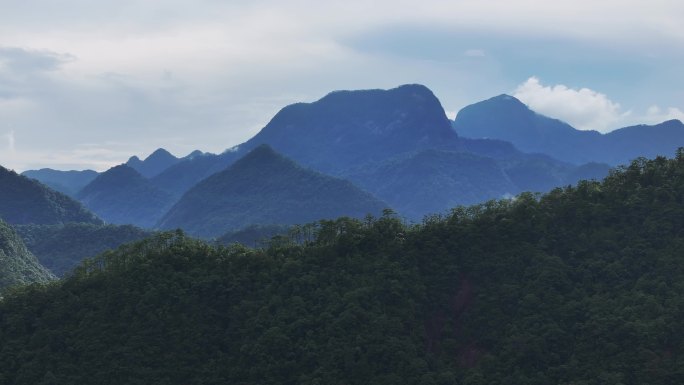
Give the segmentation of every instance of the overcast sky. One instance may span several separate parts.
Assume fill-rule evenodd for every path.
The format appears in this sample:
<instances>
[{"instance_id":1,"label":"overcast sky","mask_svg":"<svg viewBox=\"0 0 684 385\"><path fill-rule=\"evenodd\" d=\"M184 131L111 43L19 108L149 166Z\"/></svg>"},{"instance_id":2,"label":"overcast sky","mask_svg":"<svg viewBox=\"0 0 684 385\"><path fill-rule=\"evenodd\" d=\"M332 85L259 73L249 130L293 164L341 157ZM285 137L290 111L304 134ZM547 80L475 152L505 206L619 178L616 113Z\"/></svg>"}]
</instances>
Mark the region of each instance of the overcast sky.
<instances>
[{"instance_id":1,"label":"overcast sky","mask_svg":"<svg viewBox=\"0 0 684 385\"><path fill-rule=\"evenodd\" d=\"M503 93L513 94L538 112L567 121L581 129L594 129L604 132L635 123L655 123L672 118L684 119L684 2L677 0L589 0L555 1L507 0L338 1L100 0L0 0L0 165L21 171L30 168L85 169L103 170L135 154L143 157L161 146L180 156L197 149L218 153L251 137L281 108L293 102L316 100L335 89L392 88L404 83L421 83L432 89L451 118L463 106Z\"/></svg>"}]
</instances>

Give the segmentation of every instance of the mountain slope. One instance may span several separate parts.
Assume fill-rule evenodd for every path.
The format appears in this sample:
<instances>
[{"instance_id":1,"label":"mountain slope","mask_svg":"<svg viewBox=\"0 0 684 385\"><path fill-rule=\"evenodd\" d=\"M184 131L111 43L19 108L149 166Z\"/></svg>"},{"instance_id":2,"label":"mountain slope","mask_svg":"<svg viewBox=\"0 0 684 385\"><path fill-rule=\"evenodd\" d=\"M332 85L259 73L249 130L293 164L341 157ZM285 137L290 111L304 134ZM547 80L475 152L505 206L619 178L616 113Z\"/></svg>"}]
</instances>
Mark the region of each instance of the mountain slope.
<instances>
[{"instance_id":1,"label":"mountain slope","mask_svg":"<svg viewBox=\"0 0 684 385\"><path fill-rule=\"evenodd\" d=\"M180 159L174 156L166 150L162 148L158 148L144 160L140 160L137 156L132 156L125 164L139 172L143 176L147 178L152 178L180 161Z\"/></svg>"},{"instance_id":2,"label":"mountain slope","mask_svg":"<svg viewBox=\"0 0 684 385\"><path fill-rule=\"evenodd\" d=\"M488 138L509 141L522 151L546 154L557 159L576 164L592 162L606 163L613 165L628 162L640 156L649 157L670 155L680 146L684 146L684 124L676 120L669 121L653 126L642 125L618 129L606 134L601 134L595 131L581 131L559 120L537 114L517 99L508 95L502 95L470 105L459 111L453 124L454 129L462 136L472 138Z\"/></svg>"},{"instance_id":3,"label":"mountain slope","mask_svg":"<svg viewBox=\"0 0 684 385\"><path fill-rule=\"evenodd\" d=\"M30 253L20 238L12 228L5 221L0 220L0 294L9 287L16 285L35 283L45 283L55 279L54 275L46 268L40 264L36 258Z\"/></svg>"},{"instance_id":4,"label":"mountain slope","mask_svg":"<svg viewBox=\"0 0 684 385\"><path fill-rule=\"evenodd\" d=\"M47 168L37 170L28 170L20 174L36 180L37 180L55 190L63 193L72 197L86 185L92 181L99 174L95 171L91 170L75 171L76 170L67 171L55 170Z\"/></svg>"},{"instance_id":5,"label":"mountain slope","mask_svg":"<svg viewBox=\"0 0 684 385\"><path fill-rule=\"evenodd\" d=\"M241 246L217 247L170 232L85 261L73 276L56 285L14 293L0 302L0 384L170 384L585 384L666 385L683 383L684 339L681 329L684 305L684 151L674 159L639 160L612 173L604 182L584 182L537 197L526 193L514 199L458 208L444 217L430 217L422 225L406 225L390 215L361 221L345 218L316 224L312 241L298 244L297 234L255 251Z\"/></svg>"},{"instance_id":6,"label":"mountain slope","mask_svg":"<svg viewBox=\"0 0 684 385\"><path fill-rule=\"evenodd\" d=\"M0 218L11 224L58 224L70 222L102 223L102 221L76 201L61 193L53 190L35 180L17 174L0 166Z\"/></svg>"},{"instance_id":7,"label":"mountain slope","mask_svg":"<svg viewBox=\"0 0 684 385\"><path fill-rule=\"evenodd\" d=\"M443 212L459 205L474 204L484 200L501 198L518 192L517 188L510 180L495 160L470 154L436 150L426 150L394 158L370 167L361 167L345 176L355 184L387 202L402 215L414 220L420 220L426 214Z\"/></svg>"},{"instance_id":8,"label":"mountain slope","mask_svg":"<svg viewBox=\"0 0 684 385\"><path fill-rule=\"evenodd\" d=\"M77 194L77 198L85 205L96 213L108 223L119 224L130 224L148 228L154 225L161 215L170 207L173 202L170 195L152 185L149 180L140 175L137 171L125 165L118 165L101 174Z\"/></svg>"},{"instance_id":9,"label":"mountain slope","mask_svg":"<svg viewBox=\"0 0 684 385\"><path fill-rule=\"evenodd\" d=\"M63 225L16 225L15 229L30 252L35 255L39 262L57 276L61 277L70 272L85 259L118 247L123 244L133 242L151 236L151 232L129 225L98 225L79 223L71 223Z\"/></svg>"},{"instance_id":10,"label":"mountain slope","mask_svg":"<svg viewBox=\"0 0 684 385\"><path fill-rule=\"evenodd\" d=\"M182 228L189 233L206 237L216 236L253 224L294 224L341 216L362 217L368 214L378 215L386 206L371 195L357 188L349 182L328 176L303 168L264 145L258 147L227 169L204 180L185 194L159 222L158 227L162 229Z\"/></svg>"}]
</instances>

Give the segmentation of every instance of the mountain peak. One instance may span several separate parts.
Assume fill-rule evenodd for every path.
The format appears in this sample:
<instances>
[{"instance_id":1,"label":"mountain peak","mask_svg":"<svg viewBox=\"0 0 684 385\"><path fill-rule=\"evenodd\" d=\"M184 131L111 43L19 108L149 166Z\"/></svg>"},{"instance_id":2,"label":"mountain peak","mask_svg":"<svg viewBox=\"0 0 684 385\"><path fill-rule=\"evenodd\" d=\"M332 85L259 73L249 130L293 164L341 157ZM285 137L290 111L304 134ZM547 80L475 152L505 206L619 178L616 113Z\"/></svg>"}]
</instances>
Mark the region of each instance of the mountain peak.
<instances>
[{"instance_id":1,"label":"mountain peak","mask_svg":"<svg viewBox=\"0 0 684 385\"><path fill-rule=\"evenodd\" d=\"M145 159L145 161L148 161L163 158L169 158L178 159L165 149L163 148L158 148Z\"/></svg>"},{"instance_id":2,"label":"mountain peak","mask_svg":"<svg viewBox=\"0 0 684 385\"><path fill-rule=\"evenodd\" d=\"M458 135L452 130L441 103L426 86L415 84L409 84L390 89L350 90L335 91L312 103L299 103L288 106L279 111L261 131L241 148L247 149L266 142L276 150L304 165L335 174L338 170L369 162L383 160L402 153L419 149L450 146L458 147Z\"/></svg>"},{"instance_id":3,"label":"mountain peak","mask_svg":"<svg viewBox=\"0 0 684 385\"><path fill-rule=\"evenodd\" d=\"M143 176L147 178L151 178L159 174L171 166L179 162L181 160L162 148L160 148L151 153L143 162L136 156L132 156L126 163L126 165L136 170Z\"/></svg>"}]
</instances>

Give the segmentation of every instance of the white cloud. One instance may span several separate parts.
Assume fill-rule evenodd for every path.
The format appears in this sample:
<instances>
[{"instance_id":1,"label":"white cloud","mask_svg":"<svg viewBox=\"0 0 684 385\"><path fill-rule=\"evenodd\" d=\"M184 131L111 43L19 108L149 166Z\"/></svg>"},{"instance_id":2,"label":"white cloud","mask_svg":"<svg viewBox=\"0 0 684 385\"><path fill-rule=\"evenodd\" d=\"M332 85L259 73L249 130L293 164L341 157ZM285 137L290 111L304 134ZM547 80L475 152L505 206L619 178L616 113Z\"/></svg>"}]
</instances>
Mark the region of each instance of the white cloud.
<instances>
[{"instance_id":1,"label":"white cloud","mask_svg":"<svg viewBox=\"0 0 684 385\"><path fill-rule=\"evenodd\" d=\"M586 130L596 130L602 132L607 132L618 127L632 111L622 112L620 104L612 101L604 94L587 88L573 89L564 85L544 86L537 77L530 77L527 81L517 87L514 92L514 96L530 107L534 111L566 122L579 129Z\"/></svg>"},{"instance_id":2,"label":"white cloud","mask_svg":"<svg viewBox=\"0 0 684 385\"><path fill-rule=\"evenodd\" d=\"M684 122L684 111L678 108L674 107L670 107L663 109L656 105L652 105L654 106L649 107L645 116L643 120L644 123L653 124L660 123L664 121L676 119Z\"/></svg>"}]
</instances>

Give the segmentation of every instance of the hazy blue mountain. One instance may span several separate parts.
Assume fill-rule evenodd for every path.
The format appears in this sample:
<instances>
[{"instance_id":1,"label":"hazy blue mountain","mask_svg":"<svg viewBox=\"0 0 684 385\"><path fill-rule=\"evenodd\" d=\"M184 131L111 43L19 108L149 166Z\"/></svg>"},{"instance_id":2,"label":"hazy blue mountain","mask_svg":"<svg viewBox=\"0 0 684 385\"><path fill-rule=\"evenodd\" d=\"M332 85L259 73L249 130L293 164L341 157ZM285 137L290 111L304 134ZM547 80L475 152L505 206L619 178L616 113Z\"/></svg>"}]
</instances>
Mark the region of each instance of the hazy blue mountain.
<instances>
[{"instance_id":1,"label":"hazy blue mountain","mask_svg":"<svg viewBox=\"0 0 684 385\"><path fill-rule=\"evenodd\" d=\"M402 215L413 220L420 220L425 214L440 213L460 205L469 205L492 199L499 199L512 196L524 191L545 192L559 186L573 184L582 179L594 179L599 180L608 175L609 167L604 164L592 164L579 167L559 162L541 155L498 159L476 155L470 153L439 150L425 150L400 156L387 161L350 171L345 177L389 204Z\"/></svg>"},{"instance_id":2,"label":"hazy blue mountain","mask_svg":"<svg viewBox=\"0 0 684 385\"><path fill-rule=\"evenodd\" d=\"M402 215L412 219L421 219L425 214L438 213L457 206L476 203L484 200L499 198L516 193L518 190L494 159L471 154L437 150L426 150L400 156L371 166L362 167L344 176L389 204Z\"/></svg>"},{"instance_id":3,"label":"hazy blue mountain","mask_svg":"<svg viewBox=\"0 0 684 385\"><path fill-rule=\"evenodd\" d=\"M498 139L508 141L524 152L544 153L557 159L577 164L592 162L599 162L614 165L625 163L640 156L649 157L674 154L677 148L684 145L684 124L676 120L668 121L654 126L642 125L623 128L604 134L594 131L586 131L578 130L564 122L534 112L516 98L508 95L502 95L465 107L458 113L453 125L457 133L464 137Z\"/></svg>"},{"instance_id":4,"label":"hazy blue mountain","mask_svg":"<svg viewBox=\"0 0 684 385\"><path fill-rule=\"evenodd\" d=\"M86 185L92 181L99 174L95 171L91 170L76 171L74 170L66 171L56 170L48 168L44 168L39 170L28 170L22 173L22 175L35 179L55 190L73 197L79 191Z\"/></svg>"},{"instance_id":5,"label":"hazy blue mountain","mask_svg":"<svg viewBox=\"0 0 684 385\"><path fill-rule=\"evenodd\" d=\"M30 253L20 238L12 228L5 222L0 219L0 294L5 289L11 286L38 282L43 283L55 279L54 275L46 268L39 263L35 256Z\"/></svg>"},{"instance_id":6,"label":"hazy blue mountain","mask_svg":"<svg viewBox=\"0 0 684 385\"><path fill-rule=\"evenodd\" d=\"M336 91L313 103L299 103L287 106L278 112L268 124L255 136L246 142L219 155L206 155L182 162L168 169L153 180L156 185L176 195L180 195L202 179L222 170L253 149L262 144L267 144L277 151L302 165L328 174L339 175L346 169L371 162L378 162L406 152L432 148L449 149L459 149L461 145L439 101L429 89L421 85L405 85L394 89L380 90Z\"/></svg>"},{"instance_id":7,"label":"hazy blue mountain","mask_svg":"<svg viewBox=\"0 0 684 385\"><path fill-rule=\"evenodd\" d=\"M267 143L279 152L301 164L327 173L338 174L343 170L372 162L379 162L403 153L427 149L459 149L460 144L439 101L427 87L420 85L406 85L388 90L336 91L313 103L299 103L285 107L254 137L241 146L250 147Z\"/></svg>"},{"instance_id":8,"label":"hazy blue mountain","mask_svg":"<svg viewBox=\"0 0 684 385\"><path fill-rule=\"evenodd\" d=\"M15 225L15 229L30 252L37 257L40 263L57 276L62 276L71 271L87 257L93 257L107 250L114 249L125 243L136 241L151 236L152 232L130 225L99 225L80 223L71 223L63 225Z\"/></svg>"},{"instance_id":9,"label":"hazy blue mountain","mask_svg":"<svg viewBox=\"0 0 684 385\"><path fill-rule=\"evenodd\" d=\"M684 124L678 120L669 120L656 125L640 125L627 127L612 131L604 135L601 150L604 151L604 158L597 160L613 164L625 163L628 160L640 157L653 158L657 156L672 156L678 148L684 146Z\"/></svg>"},{"instance_id":10,"label":"hazy blue mountain","mask_svg":"<svg viewBox=\"0 0 684 385\"><path fill-rule=\"evenodd\" d=\"M220 155L205 153L196 154L195 156L189 157L178 163L151 179L152 183L156 186L172 195L175 200L179 199L184 193L199 182L211 175L223 170L239 158L241 153L228 151Z\"/></svg>"},{"instance_id":11,"label":"hazy blue mountain","mask_svg":"<svg viewBox=\"0 0 684 385\"><path fill-rule=\"evenodd\" d=\"M387 205L347 181L328 176L299 166L293 161L277 153L268 146L264 145L256 148L227 169L204 180L185 194L159 222L158 227L162 229L181 228L191 234L206 237L215 237L251 224L289 224L304 223L341 216L362 217L368 214L378 215Z\"/></svg>"},{"instance_id":12,"label":"hazy blue mountain","mask_svg":"<svg viewBox=\"0 0 684 385\"><path fill-rule=\"evenodd\" d=\"M147 228L153 226L156 222L173 203L171 195L155 186L146 178L129 166L119 165L101 174L77 194L78 199L107 222L115 224L130 224Z\"/></svg>"},{"instance_id":13,"label":"hazy blue mountain","mask_svg":"<svg viewBox=\"0 0 684 385\"><path fill-rule=\"evenodd\" d=\"M152 178L180 161L180 159L176 157L163 148L159 148L142 161L136 156L132 156L126 163L126 165L136 170L143 176L147 178Z\"/></svg>"},{"instance_id":14,"label":"hazy blue mountain","mask_svg":"<svg viewBox=\"0 0 684 385\"><path fill-rule=\"evenodd\" d=\"M18 174L0 166L0 218L11 224L60 224L70 222L101 223L102 221L80 203L69 197L48 187L33 179Z\"/></svg>"}]
</instances>

